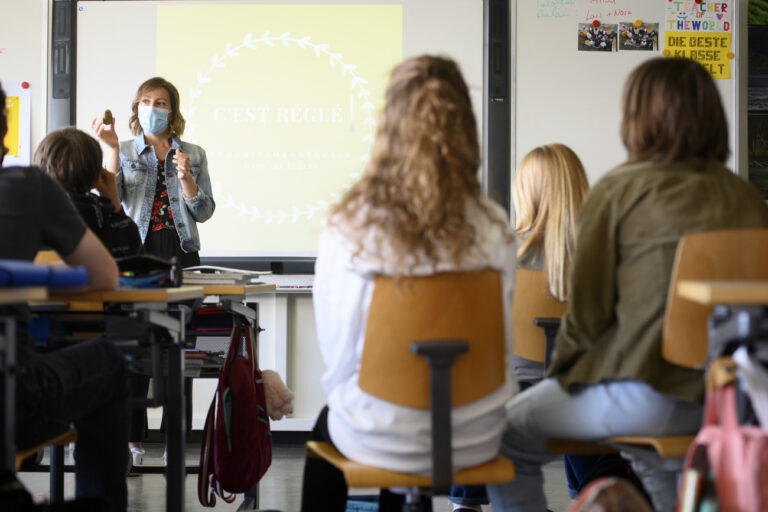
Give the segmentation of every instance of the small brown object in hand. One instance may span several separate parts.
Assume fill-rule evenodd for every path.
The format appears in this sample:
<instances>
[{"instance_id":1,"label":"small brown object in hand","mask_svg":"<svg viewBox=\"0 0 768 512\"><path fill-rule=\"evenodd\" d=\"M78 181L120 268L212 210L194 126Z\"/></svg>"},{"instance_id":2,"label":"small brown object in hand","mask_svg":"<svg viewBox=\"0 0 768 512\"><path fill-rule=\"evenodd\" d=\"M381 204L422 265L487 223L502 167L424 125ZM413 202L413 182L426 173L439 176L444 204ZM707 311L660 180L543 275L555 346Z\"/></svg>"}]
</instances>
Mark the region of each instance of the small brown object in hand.
<instances>
[{"instance_id":1,"label":"small brown object in hand","mask_svg":"<svg viewBox=\"0 0 768 512\"><path fill-rule=\"evenodd\" d=\"M110 109L106 109L103 114L103 123L108 125L113 123L112 122L113 118L112 113Z\"/></svg>"}]
</instances>

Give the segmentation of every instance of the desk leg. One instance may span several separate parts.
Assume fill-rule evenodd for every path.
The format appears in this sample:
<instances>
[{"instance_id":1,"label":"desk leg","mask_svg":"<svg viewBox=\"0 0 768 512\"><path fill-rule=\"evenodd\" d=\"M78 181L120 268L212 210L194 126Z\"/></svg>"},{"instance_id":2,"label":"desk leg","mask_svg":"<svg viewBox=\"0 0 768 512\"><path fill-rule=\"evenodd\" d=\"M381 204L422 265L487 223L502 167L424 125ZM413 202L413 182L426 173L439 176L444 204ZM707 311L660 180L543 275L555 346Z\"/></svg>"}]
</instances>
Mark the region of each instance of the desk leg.
<instances>
[{"instance_id":1,"label":"desk leg","mask_svg":"<svg viewBox=\"0 0 768 512\"><path fill-rule=\"evenodd\" d=\"M185 462L185 439L186 435L184 405L183 351L180 343L177 339L174 344L168 348L168 362L169 366L168 375L167 401L165 405L167 417L167 444L168 458L166 471L167 483L166 512L184 512L184 491L186 471Z\"/></svg>"},{"instance_id":2,"label":"desk leg","mask_svg":"<svg viewBox=\"0 0 768 512\"><path fill-rule=\"evenodd\" d=\"M50 477L49 475L50 501L51 504L60 504L64 502L64 445L53 445L49 447L50 453Z\"/></svg>"},{"instance_id":3,"label":"desk leg","mask_svg":"<svg viewBox=\"0 0 768 512\"><path fill-rule=\"evenodd\" d=\"M243 503L238 507L237 512L254 511L258 510L259 506L259 487L258 482L254 487L245 492L244 495Z\"/></svg>"},{"instance_id":4,"label":"desk leg","mask_svg":"<svg viewBox=\"0 0 768 512\"><path fill-rule=\"evenodd\" d=\"M15 473L15 430L16 358L15 354L16 346L15 336L16 324L14 317L7 316L0 319L4 327L4 331L0 340L0 350L2 377L3 419L2 423L3 433L2 446L0 446L0 470Z\"/></svg>"}]
</instances>

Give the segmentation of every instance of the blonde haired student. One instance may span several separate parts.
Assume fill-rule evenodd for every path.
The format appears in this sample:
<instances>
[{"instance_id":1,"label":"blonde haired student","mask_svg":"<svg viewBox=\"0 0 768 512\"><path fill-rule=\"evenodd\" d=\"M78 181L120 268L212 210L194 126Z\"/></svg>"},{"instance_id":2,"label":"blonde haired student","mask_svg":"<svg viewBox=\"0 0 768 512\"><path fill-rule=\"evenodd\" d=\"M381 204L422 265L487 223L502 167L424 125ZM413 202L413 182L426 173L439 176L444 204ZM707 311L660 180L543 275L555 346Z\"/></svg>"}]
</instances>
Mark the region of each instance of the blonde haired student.
<instances>
[{"instance_id":1,"label":"blonde haired student","mask_svg":"<svg viewBox=\"0 0 768 512\"><path fill-rule=\"evenodd\" d=\"M517 253L520 267L544 267L550 292L558 300L566 300L566 283L570 260L573 256L576 219L583 198L589 187L583 166L577 155L568 147L562 144L553 143L534 148L522 159L513 179L513 193L516 216L515 233L521 238Z\"/></svg>"},{"instance_id":2,"label":"blonde haired student","mask_svg":"<svg viewBox=\"0 0 768 512\"><path fill-rule=\"evenodd\" d=\"M517 252L518 264L521 268L543 269L551 295L561 301L566 301L566 285L569 268L575 249L576 218L589 185L582 163L576 154L568 147L562 144L553 143L534 148L521 160L513 179L513 194L516 217L515 231L519 241ZM544 372L544 364L515 357L515 372L518 380L534 383L542 379Z\"/></svg>"},{"instance_id":3,"label":"blonde haired student","mask_svg":"<svg viewBox=\"0 0 768 512\"><path fill-rule=\"evenodd\" d=\"M516 215L515 232L518 236L519 244L517 253L519 267L544 270L550 294L561 301L566 301L568 273L575 253L576 221L589 185L582 162L573 150L564 144L553 143L536 147L525 155L517 169L513 181L513 193ZM572 498L591 481L602 476L615 475L631 479L634 484L642 488L626 461L616 454L592 455L577 455L565 454L564 461L569 493ZM523 390L543 379L545 371L544 363L530 360L515 356L513 362L515 373Z\"/></svg>"},{"instance_id":4,"label":"blonde haired student","mask_svg":"<svg viewBox=\"0 0 768 512\"><path fill-rule=\"evenodd\" d=\"M321 412L311 437L332 442L346 457L358 462L395 471L426 472L430 467L429 412L391 404L368 395L358 387L357 370L375 275L382 274L395 276L428 275L445 271L493 268L501 271L503 292L499 300L508 306L512 292L515 263L515 242L505 211L482 195L477 173L480 162L477 129L466 84L455 62L441 57L423 56L405 60L392 71L370 159L362 177L331 211L319 240L313 295L318 339L326 370L321 381L328 398L327 407ZM504 421L504 405L518 388L512 379L487 396L453 410L454 464L458 469L487 461L497 454ZM320 459L306 459L302 503L302 510L345 511L347 487L340 472ZM400 510L402 500L383 491L379 510ZM413 431L425 433L414 438Z\"/></svg>"},{"instance_id":5,"label":"blonde haired student","mask_svg":"<svg viewBox=\"0 0 768 512\"><path fill-rule=\"evenodd\" d=\"M554 143L536 147L524 156L515 172L513 180L513 195L516 218L515 232L518 241L517 254L518 265L523 268L545 271L550 292L556 299L565 300L567 273L574 249L575 220L583 198L588 188L588 181L582 164L577 155L565 145ZM456 511L482 511L481 506L489 503L484 486L452 486L449 499ZM545 372L544 363L530 360L514 355L512 360L515 375L522 390L541 380ZM569 490L572 481L569 477Z\"/></svg>"}]
</instances>

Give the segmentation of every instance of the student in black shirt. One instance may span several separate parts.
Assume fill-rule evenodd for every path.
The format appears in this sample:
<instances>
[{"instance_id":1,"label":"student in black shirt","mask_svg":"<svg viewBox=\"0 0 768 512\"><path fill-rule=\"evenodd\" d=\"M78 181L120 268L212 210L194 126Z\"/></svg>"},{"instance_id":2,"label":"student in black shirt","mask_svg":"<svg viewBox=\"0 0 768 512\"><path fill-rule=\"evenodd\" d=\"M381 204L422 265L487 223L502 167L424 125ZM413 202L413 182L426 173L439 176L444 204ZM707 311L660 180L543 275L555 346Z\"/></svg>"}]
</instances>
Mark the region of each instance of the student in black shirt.
<instances>
[{"instance_id":1,"label":"student in black shirt","mask_svg":"<svg viewBox=\"0 0 768 512\"><path fill-rule=\"evenodd\" d=\"M34 163L59 183L67 192L87 226L94 232L115 258L134 255L141 253L142 245L137 226L124 212L119 199L114 175L102 168L102 151L97 141L85 133L75 128L64 128L51 133L44 138L34 155ZM92 194L91 189L96 189L100 195Z\"/></svg>"},{"instance_id":2,"label":"student in black shirt","mask_svg":"<svg viewBox=\"0 0 768 512\"><path fill-rule=\"evenodd\" d=\"M114 345L97 340L43 355L36 354L20 330L17 337L16 444L18 449L28 448L66 430L72 423L79 432L75 452L75 494L77 498L93 498L107 500L114 512L124 512L127 507L127 490L125 478L128 456L126 448L130 415L127 371L124 357ZM88 289L110 289L116 287L118 280L116 263L96 236L86 227L64 191L50 178L37 168L9 167L0 170L0 258L32 260L42 246L53 248L69 265L84 265L88 274ZM6 116L0 112L0 142L7 132ZM8 150L0 145L0 164ZM5 94L0 87L0 105L5 105Z\"/></svg>"}]
</instances>

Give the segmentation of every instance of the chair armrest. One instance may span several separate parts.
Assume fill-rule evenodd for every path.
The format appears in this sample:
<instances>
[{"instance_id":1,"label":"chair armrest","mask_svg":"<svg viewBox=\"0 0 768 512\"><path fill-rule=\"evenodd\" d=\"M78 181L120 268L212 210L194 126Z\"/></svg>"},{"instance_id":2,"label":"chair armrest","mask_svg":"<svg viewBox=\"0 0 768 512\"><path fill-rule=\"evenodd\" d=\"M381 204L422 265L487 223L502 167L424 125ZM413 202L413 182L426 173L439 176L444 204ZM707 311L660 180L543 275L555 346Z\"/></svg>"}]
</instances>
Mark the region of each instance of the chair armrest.
<instances>
[{"instance_id":1,"label":"chair armrest","mask_svg":"<svg viewBox=\"0 0 768 512\"><path fill-rule=\"evenodd\" d=\"M449 494L452 481L453 468L452 461L451 398L451 380L450 371L457 355L468 351L468 342L460 340L435 340L427 341L411 342L410 346L411 352L425 357L429 366L432 439L432 488L433 494Z\"/></svg>"},{"instance_id":2,"label":"chair armrest","mask_svg":"<svg viewBox=\"0 0 768 512\"><path fill-rule=\"evenodd\" d=\"M555 340L560 324L560 318L554 317L534 317L533 322L537 327L542 327L544 331L546 344L545 353L545 368L548 368L551 360L551 354L553 350Z\"/></svg>"}]
</instances>

